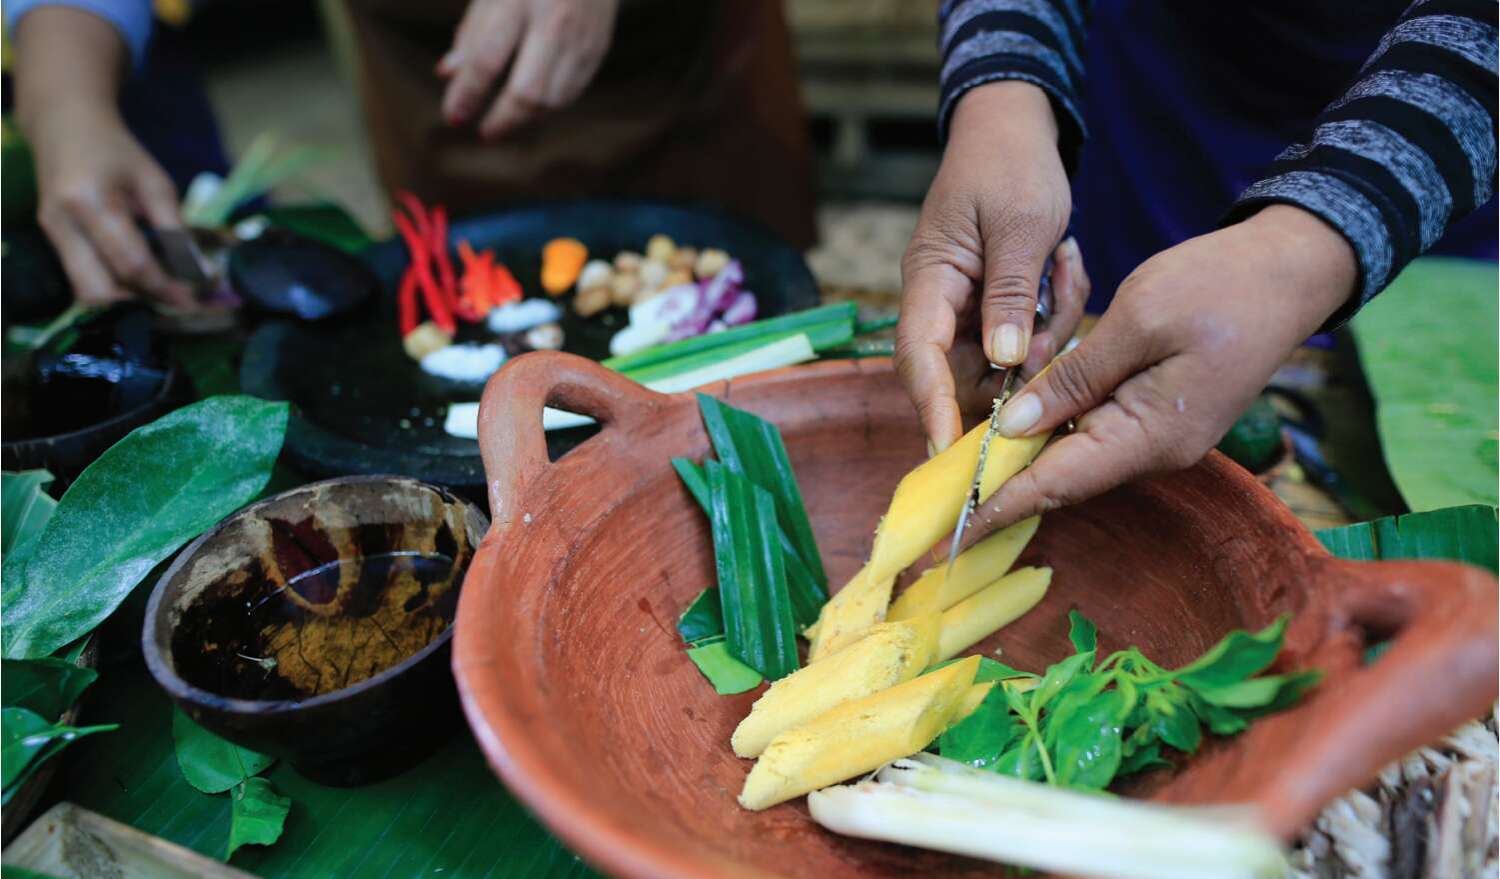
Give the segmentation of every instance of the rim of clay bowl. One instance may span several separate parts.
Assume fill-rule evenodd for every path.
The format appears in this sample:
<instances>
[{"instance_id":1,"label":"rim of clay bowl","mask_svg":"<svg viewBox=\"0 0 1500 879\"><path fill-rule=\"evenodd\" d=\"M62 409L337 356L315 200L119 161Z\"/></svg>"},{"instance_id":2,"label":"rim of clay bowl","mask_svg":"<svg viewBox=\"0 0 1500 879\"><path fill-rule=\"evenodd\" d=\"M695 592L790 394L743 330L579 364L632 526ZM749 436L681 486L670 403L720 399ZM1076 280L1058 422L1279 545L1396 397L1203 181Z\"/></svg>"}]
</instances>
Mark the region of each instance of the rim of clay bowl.
<instances>
[{"instance_id":1,"label":"rim of clay bowl","mask_svg":"<svg viewBox=\"0 0 1500 879\"><path fill-rule=\"evenodd\" d=\"M409 477L394 475L360 475L340 477L309 483L255 502L222 520L183 549L155 585L146 608L142 636L142 652L152 677L172 698L215 709L262 716L284 714L339 702L376 688L399 676L451 642L457 621L457 612L444 631L422 648L395 665L357 683L303 700L250 700L223 696L190 684L179 675L170 659L170 643L163 651L157 643L158 630L166 624L162 606L168 586L183 570L204 544L239 519L257 514L261 509L286 498L321 488L382 483L414 486L435 492L465 506L467 519L477 517L481 536L488 531L489 519L474 503L442 487ZM479 549L476 542L470 560L471 565Z\"/></svg>"}]
</instances>

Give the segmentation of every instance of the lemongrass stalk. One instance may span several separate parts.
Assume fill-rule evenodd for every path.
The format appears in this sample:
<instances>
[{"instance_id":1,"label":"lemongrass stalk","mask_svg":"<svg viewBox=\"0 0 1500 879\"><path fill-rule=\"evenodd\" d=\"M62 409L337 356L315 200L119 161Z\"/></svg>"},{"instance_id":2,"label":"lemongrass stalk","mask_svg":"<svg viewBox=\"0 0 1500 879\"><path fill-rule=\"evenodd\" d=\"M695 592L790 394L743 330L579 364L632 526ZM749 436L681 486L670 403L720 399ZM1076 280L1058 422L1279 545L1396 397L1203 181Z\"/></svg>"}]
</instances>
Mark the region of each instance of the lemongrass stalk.
<instances>
[{"instance_id":1,"label":"lemongrass stalk","mask_svg":"<svg viewBox=\"0 0 1500 879\"><path fill-rule=\"evenodd\" d=\"M1209 814L1072 791L969 769L961 774L934 767L925 759L902 761L899 774L881 770L882 781L827 788L808 795L812 817L826 828L850 836L895 842L1071 875L1145 879L1255 879L1282 875L1286 865L1280 848L1271 837L1249 827Z\"/></svg>"}]
</instances>

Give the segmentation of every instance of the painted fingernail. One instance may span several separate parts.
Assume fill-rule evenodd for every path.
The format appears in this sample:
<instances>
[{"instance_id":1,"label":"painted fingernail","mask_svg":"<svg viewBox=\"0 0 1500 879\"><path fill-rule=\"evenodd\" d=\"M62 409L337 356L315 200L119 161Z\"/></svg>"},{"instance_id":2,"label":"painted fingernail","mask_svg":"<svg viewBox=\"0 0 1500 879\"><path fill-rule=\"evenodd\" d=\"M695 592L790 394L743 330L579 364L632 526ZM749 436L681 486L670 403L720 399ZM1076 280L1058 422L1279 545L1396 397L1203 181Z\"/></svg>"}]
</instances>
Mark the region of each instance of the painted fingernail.
<instances>
[{"instance_id":1,"label":"painted fingernail","mask_svg":"<svg viewBox=\"0 0 1500 879\"><path fill-rule=\"evenodd\" d=\"M1024 394L1008 402L1000 413L999 430L1003 436L1013 438L1021 436L1038 422L1042 414L1042 408L1039 398L1034 394Z\"/></svg>"},{"instance_id":2,"label":"painted fingernail","mask_svg":"<svg viewBox=\"0 0 1500 879\"><path fill-rule=\"evenodd\" d=\"M1003 324L995 330L992 343L992 355L996 363L1003 365L1013 365L1019 363L1025 356L1024 345L1021 328L1013 324Z\"/></svg>"}]
</instances>

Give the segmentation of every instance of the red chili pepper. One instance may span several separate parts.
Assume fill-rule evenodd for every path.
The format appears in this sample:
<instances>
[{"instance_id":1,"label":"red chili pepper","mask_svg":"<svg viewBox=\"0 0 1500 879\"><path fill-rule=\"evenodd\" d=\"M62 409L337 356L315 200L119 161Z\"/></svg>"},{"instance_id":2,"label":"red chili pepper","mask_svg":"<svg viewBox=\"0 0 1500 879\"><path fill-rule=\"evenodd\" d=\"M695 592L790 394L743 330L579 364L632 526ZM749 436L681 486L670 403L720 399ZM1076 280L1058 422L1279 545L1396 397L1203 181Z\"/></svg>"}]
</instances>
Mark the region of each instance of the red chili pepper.
<instances>
[{"instance_id":1,"label":"red chili pepper","mask_svg":"<svg viewBox=\"0 0 1500 879\"><path fill-rule=\"evenodd\" d=\"M428 310L434 322L451 336L456 332L456 324L448 304L442 296L432 275L426 247L409 219L399 213L393 213L393 219L398 230L404 239L412 256L411 268L416 271L418 283Z\"/></svg>"},{"instance_id":2,"label":"red chili pepper","mask_svg":"<svg viewBox=\"0 0 1500 879\"><path fill-rule=\"evenodd\" d=\"M459 290L450 255L448 240L448 222L446 209L441 206L434 206L432 210L431 248L435 256L438 269L438 278L442 292L456 314L461 318L471 323L482 321L487 310L479 303L465 302L460 299Z\"/></svg>"},{"instance_id":3,"label":"red chili pepper","mask_svg":"<svg viewBox=\"0 0 1500 879\"><path fill-rule=\"evenodd\" d=\"M416 229L423 241L430 241L432 237L432 229L428 209L411 191L402 190L397 192L397 198L410 214Z\"/></svg>"},{"instance_id":4,"label":"red chili pepper","mask_svg":"<svg viewBox=\"0 0 1500 879\"><path fill-rule=\"evenodd\" d=\"M491 301L496 307L512 302L520 301L523 297L522 287L514 276L504 264L495 264L492 274Z\"/></svg>"},{"instance_id":5,"label":"red chili pepper","mask_svg":"<svg viewBox=\"0 0 1500 879\"><path fill-rule=\"evenodd\" d=\"M403 338L415 330L418 324L418 310L416 298L417 288L417 276L414 268L408 267L401 279L398 291L398 310L400 331Z\"/></svg>"}]
</instances>

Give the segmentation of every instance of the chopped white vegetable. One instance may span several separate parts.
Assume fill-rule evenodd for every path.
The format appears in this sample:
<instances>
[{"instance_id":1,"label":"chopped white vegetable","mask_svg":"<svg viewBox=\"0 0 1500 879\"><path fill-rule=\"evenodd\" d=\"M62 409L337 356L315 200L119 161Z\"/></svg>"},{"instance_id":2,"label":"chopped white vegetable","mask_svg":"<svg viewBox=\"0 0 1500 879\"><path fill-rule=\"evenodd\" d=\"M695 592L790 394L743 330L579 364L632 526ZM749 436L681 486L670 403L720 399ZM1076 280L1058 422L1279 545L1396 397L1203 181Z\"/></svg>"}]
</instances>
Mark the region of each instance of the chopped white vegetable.
<instances>
[{"instance_id":1,"label":"chopped white vegetable","mask_svg":"<svg viewBox=\"0 0 1500 879\"><path fill-rule=\"evenodd\" d=\"M684 284L669 288L656 295L632 305L630 309L629 320L631 324L647 324L664 323L671 325L693 313L700 299L700 291L697 284Z\"/></svg>"},{"instance_id":2,"label":"chopped white vegetable","mask_svg":"<svg viewBox=\"0 0 1500 879\"><path fill-rule=\"evenodd\" d=\"M474 401L473 403L458 403L450 404L445 417L444 426L445 432L452 436L468 439L477 439L477 421L480 404Z\"/></svg>"},{"instance_id":3,"label":"chopped white vegetable","mask_svg":"<svg viewBox=\"0 0 1500 879\"><path fill-rule=\"evenodd\" d=\"M641 323L633 322L612 336L610 343L610 352L612 356L623 356L653 346L662 342L670 330L670 324L662 321L651 323Z\"/></svg>"},{"instance_id":4,"label":"chopped white vegetable","mask_svg":"<svg viewBox=\"0 0 1500 879\"><path fill-rule=\"evenodd\" d=\"M500 367L506 358L503 348L494 344L483 345L469 343L457 345L450 345L427 355L420 362L421 368L430 374L455 381L470 382L483 382Z\"/></svg>"},{"instance_id":5,"label":"chopped white vegetable","mask_svg":"<svg viewBox=\"0 0 1500 879\"><path fill-rule=\"evenodd\" d=\"M933 755L923 754L893 763L878 773L879 781L832 787L808 795L808 804L814 820L830 830L846 835L895 842L1071 875L1135 879L1259 879L1283 875L1287 864L1275 840L1244 821L1226 817L1226 811L1171 807L1070 790L981 771Z\"/></svg>"},{"instance_id":6,"label":"chopped white vegetable","mask_svg":"<svg viewBox=\"0 0 1500 879\"><path fill-rule=\"evenodd\" d=\"M577 290L583 290L609 283L614 270L613 266L609 262L599 259L589 260L583 267L576 283Z\"/></svg>"},{"instance_id":7,"label":"chopped white vegetable","mask_svg":"<svg viewBox=\"0 0 1500 879\"><path fill-rule=\"evenodd\" d=\"M490 331L496 333L511 333L522 332L544 324L555 323L561 319L563 310L554 302L547 299L533 298L514 302L492 309L487 318L487 325Z\"/></svg>"}]
</instances>

